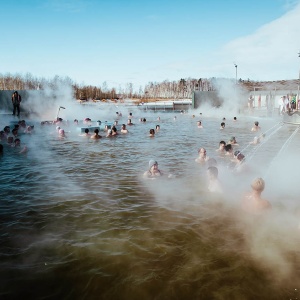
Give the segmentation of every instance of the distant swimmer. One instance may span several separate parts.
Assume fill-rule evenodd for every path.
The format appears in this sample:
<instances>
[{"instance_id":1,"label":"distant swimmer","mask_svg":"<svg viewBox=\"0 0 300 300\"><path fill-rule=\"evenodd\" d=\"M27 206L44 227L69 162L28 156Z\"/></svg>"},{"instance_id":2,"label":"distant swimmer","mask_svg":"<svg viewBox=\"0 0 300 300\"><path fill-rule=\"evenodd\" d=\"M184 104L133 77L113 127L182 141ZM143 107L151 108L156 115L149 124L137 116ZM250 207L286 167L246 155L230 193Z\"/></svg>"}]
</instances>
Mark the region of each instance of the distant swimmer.
<instances>
[{"instance_id":1,"label":"distant swimmer","mask_svg":"<svg viewBox=\"0 0 300 300\"><path fill-rule=\"evenodd\" d=\"M154 129L150 129L149 133L149 137L155 137L155 130Z\"/></svg>"},{"instance_id":2,"label":"distant swimmer","mask_svg":"<svg viewBox=\"0 0 300 300\"><path fill-rule=\"evenodd\" d=\"M100 135L99 134L99 130L97 127L94 131L94 133L91 137L91 139L99 139L103 137Z\"/></svg>"},{"instance_id":3,"label":"distant swimmer","mask_svg":"<svg viewBox=\"0 0 300 300\"><path fill-rule=\"evenodd\" d=\"M80 134L80 136L89 137L91 137L91 135L88 128L85 128L84 133L85 134Z\"/></svg>"},{"instance_id":4,"label":"distant swimmer","mask_svg":"<svg viewBox=\"0 0 300 300\"><path fill-rule=\"evenodd\" d=\"M131 120L132 119L128 119L127 124L129 126L134 125Z\"/></svg>"},{"instance_id":5,"label":"distant swimmer","mask_svg":"<svg viewBox=\"0 0 300 300\"><path fill-rule=\"evenodd\" d=\"M271 209L272 207L269 201L265 199L262 198L261 195L265 187L265 181L261 178L257 178L252 181L251 185L252 191L246 194L242 202L242 207L244 211L254 214L258 214Z\"/></svg>"},{"instance_id":6,"label":"distant swimmer","mask_svg":"<svg viewBox=\"0 0 300 300\"><path fill-rule=\"evenodd\" d=\"M204 148L200 148L198 151L198 158L197 158L194 160L198 163L204 163L208 161L209 159L209 158L206 154L206 149Z\"/></svg>"},{"instance_id":7,"label":"distant swimmer","mask_svg":"<svg viewBox=\"0 0 300 300\"><path fill-rule=\"evenodd\" d=\"M144 177L150 178L154 178L162 175L162 173L158 168L158 162L154 160L150 160L149 163L149 170L144 173Z\"/></svg>"},{"instance_id":8,"label":"distant swimmer","mask_svg":"<svg viewBox=\"0 0 300 300\"><path fill-rule=\"evenodd\" d=\"M221 131L223 129L225 129L225 122L222 122L220 126Z\"/></svg>"},{"instance_id":9,"label":"distant swimmer","mask_svg":"<svg viewBox=\"0 0 300 300\"><path fill-rule=\"evenodd\" d=\"M260 128L259 123L260 122L256 121L255 120L254 125L251 130L252 132L256 132L261 130L261 126Z\"/></svg>"},{"instance_id":10,"label":"distant swimmer","mask_svg":"<svg viewBox=\"0 0 300 300\"><path fill-rule=\"evenodd\" d=\"M160 125L156 125L156 127L155 131L158 132L159 132L160 128Z\"/></svg>"},{"instance_id":11,"label":"distant swimmer","mask_svg":"<svg viewBox=\"0 0 300 300\"><path fill-rule=\"evenodd\" d=\"M202 122L201 121L197 121L197 127L199 128L203 128Z\"/></svg>"},{"instance_id":12,"label":"distant swimmer","mask_svg":"<svg viewBox=\"0 0 300 300\"><path fill-rule=\"evenodd\" d=\"M122 124L121 131L120 129L121 133L125 134L129 132L126 127L126 124Z\"/></svg>"},{"instance_id":13,"label":"distant swimmer","mask_svg":"<svg viewBox=\"0 0 300 300\"><path fill-rule=\"evenodd\" d=\"M58 134L59 134L59 138L62 139L66 138L65 131L64 129L59 129Z\"/></svg>"},{"instance_id":14,"label":"distant swimmer","mask_svg":"<svg viewBox=\"0 0 300 300\"><path fill-rule=\"evenodd\" d=\"M233 135L228 143L229 144L233 145L234 146L239 146L239 144L237 142L235 137Z\"/></svg>"},{"instance_id":15,"label":"distant swimmer","mask_svg":"<svg viewBox=\"0 0 300 300\"><path fill-rule=\"evenodd\" d=\"M221 142L220 140L219 147L216 151L220 153L225 154L226 151L225 150L226 142L222 140Z\"/></svg>"}]
</instances>

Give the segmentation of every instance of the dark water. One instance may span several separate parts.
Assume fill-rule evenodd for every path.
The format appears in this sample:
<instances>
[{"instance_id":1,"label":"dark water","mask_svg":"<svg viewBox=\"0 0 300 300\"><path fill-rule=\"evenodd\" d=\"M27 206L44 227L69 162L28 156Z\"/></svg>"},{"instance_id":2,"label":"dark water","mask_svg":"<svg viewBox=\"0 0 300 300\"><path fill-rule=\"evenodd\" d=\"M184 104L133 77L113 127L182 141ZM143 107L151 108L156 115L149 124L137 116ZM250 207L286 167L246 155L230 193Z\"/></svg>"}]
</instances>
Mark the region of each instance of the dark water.
<instances>
[{"instance_id":1,"label":"dark water","mask_svg":"<svg viewBox=\"0 0 300 300\"><path fill-rule=\"evenodd\" d=\"M0 258L0 299L7 299L296 299L300 297L299 237L297 191L297 160L287 160L278 167L276 162L296 152L300 137L297 131L291 143L287 139L295 132L296 127L279 124L280 120L264 118L259 120L264 132L268 131L265 144L256 148L247 145L256 135L250 131L255 118L238 116L239 122L226 121L226 130L219 131L221 118L217 116L202 117L204 129L198 129L196 125L197 118L192 118L190 114L177 114L177 120L173 120L174 114L160 114L161 122L156 120L158 113L135 112L133 121L136 125L129 128L130 134L95 141L78 136L79 132L75 125L60 125L68 132L65 140L58 140L54 126L39 126L35 119L28 122L35 123L35 133L31 136L21 135L21 141L29 147L28 155L20 155L13 149L5 147L4 155L0 160L0 216L1 222ZM244 215L238 208L243 192L249 191L250 181L257 176L267 177L265 195L274 206L271 215L261 217ZM195 163L197 151L200 146L206 147L209 156L217 158L221 180L224 184L226 192L221 196L209 194L206 190L205 168ZM227 167L229 161L217 157L216 150L220 140L228 141L232 135L236 137L248 161L249 170L240 174L233 174ZM173 175L172 179L146 180L141 177L151 158L156 159L164 173ZM153 139L148 137L149 129L154 127L160 123L161 129ZM3 128L10 121L8 117L0 121ZM146 116L146 124L139 123L138 118ZM125 108L120 123L127 121ZM288 176L294 180L284 179Z\"/></svg>"}]
</instances>

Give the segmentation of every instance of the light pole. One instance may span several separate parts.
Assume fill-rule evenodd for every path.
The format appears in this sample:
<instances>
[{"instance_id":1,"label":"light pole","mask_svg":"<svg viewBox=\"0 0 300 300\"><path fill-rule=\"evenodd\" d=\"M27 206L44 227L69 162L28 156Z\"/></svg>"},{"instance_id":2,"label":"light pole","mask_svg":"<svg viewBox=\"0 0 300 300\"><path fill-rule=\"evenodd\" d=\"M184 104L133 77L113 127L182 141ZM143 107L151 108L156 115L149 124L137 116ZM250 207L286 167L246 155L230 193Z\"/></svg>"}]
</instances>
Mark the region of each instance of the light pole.
<instances>
[{"instance_id":1,"label":"light pole","mask_svg":"<svg viewBox=\"0 0 300 300\"><path fill-rule=\"evenodd\" d=\"M236 85L237 83L237 66L238 68L237 64L234 64L234 65L236 69Z\"/></svg>"},{"instance_id":2,"label":"light pole","mask_svg":"<svg viewBox=\"0 0 300 300\"><path fill-rule=\"evenodd\" d=\"M65 107L59 106L59 109L58 110L56 119L58 120L58 116L59 116L60 109L65 109Z\"/></svg>"},{"instance_id":3,"label":"light pole","mask_svg":"<svg viewBox=\"0 0 300 300\"><path fill-rule=\"evenodd\" d=\"M298 84L298 88L297 97L296 102L297 100L296 107L298 111L300 109L299 104L299 96L300 82L300 69L299 69ZM298 57L300 57L300 50L298 53Z\"/></svg>"}]
</instances>

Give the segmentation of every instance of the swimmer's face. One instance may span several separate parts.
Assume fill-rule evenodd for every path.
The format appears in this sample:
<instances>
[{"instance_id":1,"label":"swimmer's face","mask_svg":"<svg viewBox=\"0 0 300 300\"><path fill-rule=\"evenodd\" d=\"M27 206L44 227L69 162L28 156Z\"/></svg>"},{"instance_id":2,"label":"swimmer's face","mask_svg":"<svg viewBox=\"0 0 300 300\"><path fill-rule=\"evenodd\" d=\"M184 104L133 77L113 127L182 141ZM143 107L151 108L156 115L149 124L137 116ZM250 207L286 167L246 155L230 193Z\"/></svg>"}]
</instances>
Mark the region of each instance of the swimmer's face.
<instances>
[{"instance_id":1,"label":"swimmer's face","mask_svg":"<svg viewBox=\"0 0 300 300\"><path fill-rule=\"evenodd\" d=\"M158 169L158 164L154 164L151 168L151 171L157 171Z\"/></svg>"}]
</instances>

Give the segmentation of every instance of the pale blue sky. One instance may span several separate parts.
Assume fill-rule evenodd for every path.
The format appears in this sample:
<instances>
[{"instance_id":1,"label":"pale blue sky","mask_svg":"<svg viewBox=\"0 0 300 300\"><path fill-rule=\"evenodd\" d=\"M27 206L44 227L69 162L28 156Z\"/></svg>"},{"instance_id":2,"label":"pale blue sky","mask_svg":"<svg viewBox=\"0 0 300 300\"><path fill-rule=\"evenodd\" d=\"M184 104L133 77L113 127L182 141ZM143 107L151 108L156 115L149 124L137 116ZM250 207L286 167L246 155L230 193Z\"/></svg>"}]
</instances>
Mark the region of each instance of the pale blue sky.
<instances>
[{"instance_id":1,"label":"pale blue sky","mask_svg":"<svg viewBox=\"0 0 300 300\"><path fill-rule=\"evenodd\" d=\"M176 80L183 78L203 78L218 77L235 78L235 62L238 66L238 78L257 80L274 80L298 78L300 62L298 55L300 48L300 0L254 0L250 1L232 0L188 0L184 1L172 0L45 0L0 0L1 49L0 66L0 73L24 74L28 72L37 77L69 76L74 82L101 86L105 80L110 88L131 82L137 88L151 81Z\"/></svg>"}]
</instances>

